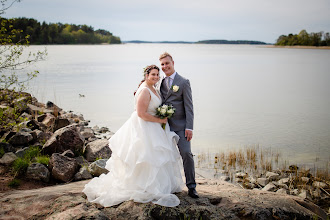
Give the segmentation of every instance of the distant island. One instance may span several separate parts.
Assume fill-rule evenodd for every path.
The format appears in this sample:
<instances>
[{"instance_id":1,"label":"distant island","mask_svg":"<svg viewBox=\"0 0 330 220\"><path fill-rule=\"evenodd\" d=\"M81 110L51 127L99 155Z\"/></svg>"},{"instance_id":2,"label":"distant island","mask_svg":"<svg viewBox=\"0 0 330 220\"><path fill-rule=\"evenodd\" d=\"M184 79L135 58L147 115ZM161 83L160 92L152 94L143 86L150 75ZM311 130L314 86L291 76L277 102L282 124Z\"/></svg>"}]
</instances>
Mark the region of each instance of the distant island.
<instances>
[{"instance_id":1,"label":"distant island","mask_svg":"<svg viewBox=\"0 0 330 220\"><path fill-rule=\"evenodd\" d=\"M205 40L196 42L198 44L254 44L263 45L267 44L267 43L259 41L242 40L230 40L232 41L226 40Z\"/></svg>"},{"instance_id":2,"label":"distant island","mask_svg":"<svg viewBox=\"0 0 330 220\"><path fill-rule=\"evenodd\" d=\"M28 42L31 44L87 44L120 44L121 42L120 38L114 35L110 32L106 30L101 29L95 30L92 26L70 24L38 22L37 20L30 18L19 18L7 19L0 16L0 21L4 29L1 30L1 34L10 35L13 43L19 43L27 37Z\"/></svg>"},{"instance_id":3,"label":"distant island","mask_svg":"<svg viewBox=\"0 0 330 220\"><path fill-rule=\"evenodd\" d=\"M233 41L225 40L206 40L194 42L188 41L147 41L133 40L131 41L123 41L123 43L159 43L178 44L247 44L262 45L266 45L267 43L259 41L238 40Z\"/></svg>"},{"instance_id":4,"label":"distant island","mask_svg":"<svg viewBox=\"0 0 330 220\"><path fill-rule=\"evenodd\" d=\"M276 46L330 46L330 36L329 32L325 33L323 31L316 33L309 33L305 30L301 30L299 34L296 34L282 35L277 39Z\"/></svg>"}]
</instances>

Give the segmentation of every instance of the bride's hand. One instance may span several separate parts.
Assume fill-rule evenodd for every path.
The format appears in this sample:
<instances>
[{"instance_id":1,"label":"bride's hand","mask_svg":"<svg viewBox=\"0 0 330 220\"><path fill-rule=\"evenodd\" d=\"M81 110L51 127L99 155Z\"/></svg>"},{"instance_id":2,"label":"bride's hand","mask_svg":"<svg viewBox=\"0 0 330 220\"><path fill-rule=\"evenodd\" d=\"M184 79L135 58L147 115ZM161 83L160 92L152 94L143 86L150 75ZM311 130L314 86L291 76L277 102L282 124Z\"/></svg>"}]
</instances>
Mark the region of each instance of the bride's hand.
<instances>
[{"instance_id":1,"label":"bride's hand","mask_svg":"<svg viewBox=\"0 0 330 220\"><path fill-rule=\"evenodd\" d=\"M166 124L168 120L166 119L168 118L163 118L165 119L160 119L160 123L162 124Z\"/></svg>"}]
</instances>

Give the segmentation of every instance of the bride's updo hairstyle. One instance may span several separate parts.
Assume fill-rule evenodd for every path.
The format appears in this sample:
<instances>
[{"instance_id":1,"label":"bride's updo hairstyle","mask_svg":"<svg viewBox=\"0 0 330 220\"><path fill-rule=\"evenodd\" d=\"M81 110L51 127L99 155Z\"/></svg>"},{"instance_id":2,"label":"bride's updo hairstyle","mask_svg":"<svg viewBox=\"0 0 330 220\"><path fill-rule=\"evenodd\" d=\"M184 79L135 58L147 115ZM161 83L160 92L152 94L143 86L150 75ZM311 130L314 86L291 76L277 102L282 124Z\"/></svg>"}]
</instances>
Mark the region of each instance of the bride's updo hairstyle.
<instances>
[{"instance_id":1,"label":"bride's updo hairstyle","mask_svg":"<svg viewBox=\"0 0 330 220\"><path fill-rule=\"evenodd\" d=\"M145 81L146 75L149 75L151 71L151 70L156 69L159 71L160 71L159 67L155 65L150 65L146 67L145 66L143 73L144 79L142 80L141 81L138 87L139 88L141 84ZM135 96L136 92L136 90L134 93Z\"/></svg>"}]
</instances>

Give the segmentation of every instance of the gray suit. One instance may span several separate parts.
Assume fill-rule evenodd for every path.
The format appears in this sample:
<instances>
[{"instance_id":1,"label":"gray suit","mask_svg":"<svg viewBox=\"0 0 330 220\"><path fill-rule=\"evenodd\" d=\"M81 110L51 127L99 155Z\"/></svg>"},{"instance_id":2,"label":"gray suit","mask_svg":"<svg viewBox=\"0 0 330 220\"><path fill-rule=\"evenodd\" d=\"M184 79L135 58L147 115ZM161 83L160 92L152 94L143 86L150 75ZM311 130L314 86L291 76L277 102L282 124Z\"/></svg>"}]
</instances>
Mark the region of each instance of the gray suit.
<instances>
[{"instance_id":1,"label":"gray suit","mask_svg":"<svg viewBox=\"0 0 330 220\"><path fill-rule=\"evenodd\" d=\"M188 188L196 188L195 175L195 169L194 164L193 155L191 151L191 144L187 140L185 136L185 129L189 129L193 130L193 122L194 118L193 107L192 94L189 80L184 78L177 73L176 74L174 80L173 78L172 86L176 85L179 86L179 90L175 93L172 89L168 90L164 79L161 80L159 87L161 94L163 103L172 104L176 109L175 113L172 118L168 119L171 131L174 131L180 138L178 143L178 147L183 160L183 164L186 178L186 184Z\"/></svg>"}]
</instances>

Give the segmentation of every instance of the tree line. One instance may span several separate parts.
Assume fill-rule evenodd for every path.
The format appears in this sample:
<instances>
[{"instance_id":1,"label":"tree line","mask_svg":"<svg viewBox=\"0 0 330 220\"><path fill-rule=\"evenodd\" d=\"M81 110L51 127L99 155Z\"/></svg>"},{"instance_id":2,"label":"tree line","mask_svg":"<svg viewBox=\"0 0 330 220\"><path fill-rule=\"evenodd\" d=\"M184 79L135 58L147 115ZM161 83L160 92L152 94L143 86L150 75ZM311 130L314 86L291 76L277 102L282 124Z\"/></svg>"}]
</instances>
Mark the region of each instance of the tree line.
<instances>
[{"instance_id":1,"label":"tree line","mask_svg":"<svg viewBox=\"0 0 330 220\"><path fill-rule=\"evenodd\" d=\"M297 45L306 46L330 46L330 36L329 32L325 33L323 31L315 33L309 33L305 30L301 30L299 34L290 34L286 36L287 35L282 35L278 38L276 44L274 45L285 46L293 46Z\"/></svg>"},{"instance_id":2,"label":"tree line","mask_svg":"<svg viewBox=\"0 0 330 220\"><path fill-rule=\"evenodd\" d=\"M205 40L196 42L198 44L267 44L264 42L258 41L242 40Z\"/></svg>"},{"instance_id":3,"label":"tree line","mask_svg":"<svg viewBox=\"0 0 330 220\"><path fill-rule=\"evenodd\" d=\"M38 22L37 20L30 18L19 18L7 19L0 16L0 22L5 21L6 26L6 30L8 30L8 35L10 30L20 30L13 39L13 43L19 42L27 36L30 44L99 44L103 43L116 44L120 44L121 42L120 38L116 36L113 36L113 34L106 30L101 29L95 30L92 26L70 24Z\"/></svg>"}]
</instances>

